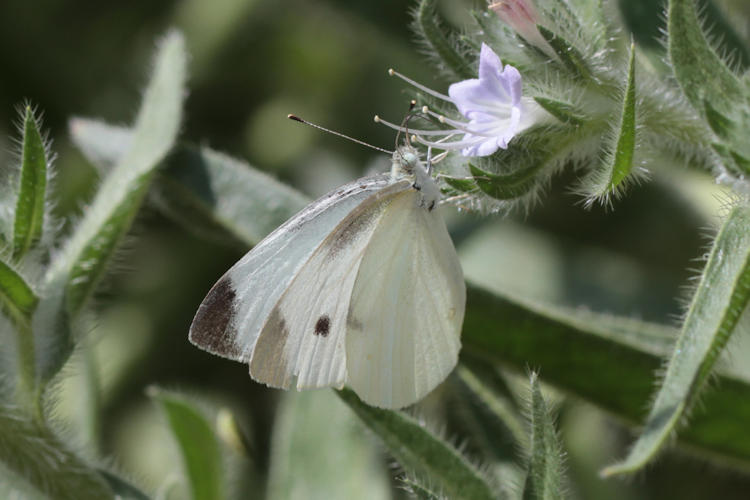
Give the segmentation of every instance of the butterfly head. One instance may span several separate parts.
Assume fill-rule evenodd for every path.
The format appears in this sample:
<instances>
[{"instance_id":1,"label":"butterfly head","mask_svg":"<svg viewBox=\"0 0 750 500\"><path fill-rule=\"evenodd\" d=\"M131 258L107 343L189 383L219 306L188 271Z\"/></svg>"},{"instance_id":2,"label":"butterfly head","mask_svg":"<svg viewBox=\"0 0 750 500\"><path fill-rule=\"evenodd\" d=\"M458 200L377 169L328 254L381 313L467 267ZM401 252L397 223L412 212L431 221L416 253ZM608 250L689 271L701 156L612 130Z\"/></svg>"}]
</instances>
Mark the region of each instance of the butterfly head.
<instances>
[{"instance_id":1,"label":"butterfly head","mask_svg":"<svg viewBox=\"0 0 750 500\"><path fill-rule=\"evenodd\" d=\"M391 173L393 180L407 178L413 182L412 187L420 193L419 200L419 205L424 207L431 211L440 200L440 192L439 188L428 172L420 158L420 154L418 150L408 144L399 148L394 152Z\"/></svg>"},{"instance_id":2,"label":"butterfly head","mask_svg":"<svg viewBox=\"0 0 750 500\"><path fill-rule=\"evenodd\" d=\"M409 145L405 145L400 147L393 153L391 174L394 178L406 176L411 176L415 175L415 171L420 168L424 170L423 166L420 159L420 154L417 149Z\"/></svg>"}]
</instances>

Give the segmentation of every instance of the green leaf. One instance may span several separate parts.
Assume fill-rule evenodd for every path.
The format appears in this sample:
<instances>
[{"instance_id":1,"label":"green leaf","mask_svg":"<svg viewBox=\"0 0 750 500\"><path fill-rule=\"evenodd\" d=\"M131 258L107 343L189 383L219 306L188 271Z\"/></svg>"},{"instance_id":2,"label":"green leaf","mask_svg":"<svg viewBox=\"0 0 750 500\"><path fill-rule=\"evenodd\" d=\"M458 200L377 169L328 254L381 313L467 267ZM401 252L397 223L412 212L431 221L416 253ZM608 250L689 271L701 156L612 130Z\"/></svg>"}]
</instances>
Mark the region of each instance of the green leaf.
<instances>
[{"instance_id":1,"label":"green leaf","mask_svg":"<svg viewBox=\"0 0 750 500\"><path fill-rule=\"evenodd\" d=\"M37 387L36 361L35 344L31 327L33 314L39 299L20 274L0 259L0 308L11 320L15 326L16 340L16 354L18 375L16 390L18 401L27 411L34 413L37 418L41 416Z\"/></svg>"},{"instance_id":2,"label":"green leaf","mask_svg":"<svg viewBox=\"0 0 750 500\"><path fill-rule=\"evenodd\" d=\"M561 161L573 155L580 155L585 149L582 143L586 141L592 133L599 134L596 130L599 126L592 123L585 126L562 125L548 125L534 127L515 137L508 145L507 149L501 149L491 156L473 159L473 163L469 163L469 170L480 190L491 197L501 200L511 200L522 197L541 185L547 179L546 175ZM491 170L501 170L496 173Z\"/></svg>"},{"instance_id":3,"label":"green leaf","mask_svg":"<svg viewBox=\"0 0 750 500\"><path fill-rule=\"evenodd\" d=\"M661 365L668 348L663 335L664 327L632 320L622 320L535 304L484 290L468 283L467 308L462 337L464 350L478 357L523 371L530 365L545 373L545 379L559 388L577 395L626 420L634 423L642 420L653 389L653 374ZM704 410L694 412L691 424L680 433L679 440L691 449L701 449L715 460L750 466L750 439L745 424L750 420L750 382L724 375L718 377L717 389L703 396ZM497 318L503 318L502 326L498 325Z\"/></svg>"},{"instance_id":4,"label":"green leaf","mask_svg":"<svg viewBox=\"0 0 750 500\"><path fill-rule=\"evenodd\" d=\"M589 193L589 203L596 199L606 202L622 189L623 183L632 171L636 149L636 96L635 73L635 47L631 43L628 74L623 98L622 109L619 122L613 132L613 144L607 147L612 149L606 152L605 161L600 168L593 171L584 186Z\"/></svg>"},{"instance_id":5,"label":"green leaf","mask_svg":"<svg viewBox=\"0 0 750 500\"><path fill-rule=\"evenodd\" d=\"M156 196L162 211L198 235L209 236L219 228L229 229L230 234L239 236L243 242L258 243L261 239L304 207L309 202L308 198L260 171L253 169L243 162L205 147L200 148L184 146L179 148L168 158L166 167L158 178ZM226 230L220 236L226 237Z\"/></svg>"},{"instance_id":6,"label":"green leaf","mask_svg":"<svg viewBox=\"0 0 750 500\"><path fill-rule=\"evenodd\" d=\"M229 238L253 245L309 203L308 198L260 171L239 160L206 147L179 144L166 159L158 174L152 194L162 212L196 235L212 240L225 241ZM105 169L108 163L116 162L123 155L123 145L132 143L132 132L128 129L85 118L77 118L70 121L70 132L74 141L89 161Z\"/></svg>"},{"instance_id":7,"label":"green leaf","mask_svg":"<svg viewBox=\"0 0 750 500\"><path fill-rule=\"evenodd\" d=\"M21 275L16 272L10 265L0 260L0 306L5 314L17 324L30 324L31 320L31 316L38 302L38 298L34 292Z\"/></svg>"},{"instance_id":8,"label":"green leaf","mask_svg":"<svg viewBox=\"0 0 750 500\"><path fill-rule=\"evenodd\" d=\"M531 397L529 417L530 423L530 440L528 468L523 497L524 500L555 500L565 498L564 471L562 451L558 436L554 426L554 419L543 397L537 375L532 372L530 381L531 387Z\"/></svg>"},{"instance_id":9,"label":"green leaf","mask_svg":"<svg viewBox=\"0 0 750 500\"><path fill-rule=\"evenodd\" d=\"M45 315L39 321L37 332L44 332L44 351L47 355L42 361L41 377L46 381L57 371L67 357L72 347L72 339L67 335L58 335L61 313L74 318L84 305L105 273L108 263L130 227L157 167L172 146L179 128L186 70L186 57L183 38L173 31L162 42L156 56L152 77L147 88L135 125L132 146L106 177L80 223L53 261L45 277Z\"/></svg>"},{"instance_id":10,"label":"green leaf","mask_svg":"<svg viewBox=\"0 0 750 500\"><path fill-rule=\"evenodd\" d=\"M475 190L477 186L472 178L460 178L445 176L441 178L452 188L460 192L469 192Z\"/></svg>"},{"instance_id":11,"label":"green leaf","mask_svg":"<svg viewBox=\"0 0 750 500\"><path fill-rule=\"evenodd\" d=\"M271 458L266 498L277 500L312 498L325 498L331 500L348 500L365 496L371 499L387 499L391 497L390 484L386 468L375 442L348 408L330 391L298 392L291 391L283 393L274 424L272 439Z\"/></svg>"},{"instance_id":12,"label":"green leaf","mask_svg":"<svg viewBox=\"0 0 750 500\"><path fill-rule=\"evenodd\" d=\"M437 13L435 0L421 0L414 13L414 28L424 42L430 52L434 53L437 57L438 62L442 62L459 79L473 78L476 72L468 62L454 49L454 42L445 34L450 32L440 20Z\"/></svg>"},{"instance_id":13,"label":"green leaf","mask_svg":"<svg viewBox=\"0 0 750 500\"><path fill-rule=\"evenodd\" d=\"M668 51L677 81L693 106L697 111L702 112L704 100L708 100L715 106L722 109L731 109L739 102L744 101L741 82L724 63L709 44L704 35L697 14L695 0L670 0L667 13L668 29Z\"/></svg>"},{"instance_id":14,"label":"green leaf","mask_svg":"<svg viewBox=\"0 0 750 500\"><path fill-rule=\"evenodd\" d=\"M510 200L518 198L530 192L537 183L536 174L544 167L548 154L543 150L530 151L522 157L519 168L509 174L494 174L486 171L470 163L469 168L476 184L480 190L493 198L501 200Z\"/></svg>"},{"instance_id":15,"label":"green leaf","mask_svg":"<svg viewBox=\"0 0 750 500\"><path fill-rule=\"evenodd\" d=\"M192 404L180 396L153 387L148 390L149 396L159 403L166 416L171 430L180 448L185 472L190 485L193 500L218 500L224 498L222 457L220 447L211 424Z\"/></svg>"},{"instance_id":16,"label":"green leaf","mask_svg":"<svg viewBox=\"0 0 750 500\"><path fill-rule=\"evenodd\" d=\"M28 419L17 408L0 405L0 462L3 467L23 478L31 485L50 498L62 500L91 500L114 499L114 495L100 474L67 448L61 441L46 428Z\"/></svg>"},{"instance_id":17,"label":"green leaf","mask_svg":"<svg viewBox=\"0 0 750 500\"><path fill-rule=\"evenodd\" d=\"M373 432L379 436L388 450L406 470L415 474L423 481L427 481L443 494L452 499L467 499L476 500L496 498L486 478L464 457L454 448L429 431L412 418L401 412L381 409L366 405L349 389L338 391L339 395Z\"/></svg>"},{"instance_id":18,"label":"green leaf","mask_svg":"<svg viewBox=\"0 0 750 500\"><path fill-rule=\"evenodd\" d=\"M22 155L20 185L16 206L13 239L13 258L17 260L27 252L41 239L44 223L48 162L46 146L39 130L37 120L30 106L26 105L23 124Z\"/></svg>"},{"instance_id":19,"label":"green leaf","mask_svg":"<svg viewBox=\"0 0 750 500\"><path fill-rule=\"evenodd\" d=\"M622 474L635 472L656 456L697 398L725 345L734 332L742 314L750 300L750 212L747 207L736 207L730 213L715 241L703 275L694 296L666 371L662 385L652 406L643 432L624 462L609 467L602 471L604 475Z\"/></svg>"},{"instance_id":20,"label":"green leaf","mask_svg":"<svg viewBox=\"0 0 750 500\"><path fill-rule=\"evenodd\" d=\"M487 411L494 416L495 421L501 424L513 437L516 445L523 445L528 441L521 416L514 402L507 394L503 394L492 387L491 382L498 378L496 374L489 371L486 365L473 360L463 360L457 369L457 375L465 387L478 401L482 402Z\"/></svg>"},{"instance_id":21,"label":"green leaf","mask_svg":"<svg viewBox=\"0 0 750 500\"><path fill-rule=\"evenodd\" d=\"M542 36L552 48L562 64L566 68L571 72L574 77L580 78L586 81L593 81L594 79L584 57L576 47L564 38L541 25L537 25L538 30Z\"/></svg>"},{"instance_id":22,"label":"green leaf","mask_svg":"<svg viewBox=\"0 0 750 500\"><path fill-rule=\"evenodd\" d=\"M104 469L97 469L98 472L116 496L117 500L149 500L149 496L133 485L122 478Z\"/></svg>"},{"instance_id":23,"label":"green leaf","mask_svg":"<svg viewBox=\"0 0 750 500\"><path fill-rule=\"evenodd\" d=\"M582 125L584 123L585 119L583 112L571 104L546 97L537 96L533 98L542 108L560 121L560 122L576 126Z\"/></svg>"},{"instance_id":24,"label":"green leaf","mask_svg":"<svg viewBox=\"0 0 750 500\"><path fill-rule=\"evenodd\" d=\"M133 141L133 130L127 127L109 124L93 119L82 117L75 117L70 119L68 125L70 137L76 146L83 154L89 162L96 167L102 176L106 175L112 167L118 163L132 147Z\"/></svg>"}]
</instances>

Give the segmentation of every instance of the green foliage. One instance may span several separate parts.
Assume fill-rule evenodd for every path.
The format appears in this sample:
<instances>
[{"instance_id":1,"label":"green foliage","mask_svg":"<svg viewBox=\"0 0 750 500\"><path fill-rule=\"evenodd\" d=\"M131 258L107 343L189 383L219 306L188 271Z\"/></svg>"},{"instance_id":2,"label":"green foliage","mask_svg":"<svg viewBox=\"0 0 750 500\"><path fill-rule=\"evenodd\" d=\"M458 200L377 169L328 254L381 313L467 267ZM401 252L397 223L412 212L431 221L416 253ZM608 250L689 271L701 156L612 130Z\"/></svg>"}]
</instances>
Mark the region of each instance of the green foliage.
<instances>
[{"instance_id":1,"label":"green foliage","mask_svg":"<svg viewBox=\"0 0 750 500\"><path fill-rule=\"evenodd\" d=\"M528 467L523 496L524 500L558 500L566 498L563 477L563 463L561 445L554 426L554 421L549 408L543 397L537 374L532 374L530 378L531 390L531 398L529 411L530 429L530 447L528 451Z\"/></svg>"},{"instance_id":2,"label":"green foliage","mask_svg":"<svg viewBox=\"0 0 750 500\"><path fill-rule=\"evenodd\" d=\"M363 426L347 407L331 391L319 392L289 392L282 395L272 435L272 450L266 498L283 500L300 498L342 500L361 497L370 498L387 498L389 491L387 470L365 432Z\"/></svg>"},{"instance_id":3,"label":"green foliage","mask_svg":"<svg viewBox=\"0 0 750 500\"><path fill-rule=\"evenodd\" d=\"M477 468L467 461L457 450L421 425L417 421L401 412L385 410L371 407L361 402L351 390L345 389L338 394L374 433L378 435L390 452L406 470L418 476L422 481L435 484L437 490L451 498L460 499L491 499L496 497L486 479Z\"/></svg>"},{"instance_id":4,"label":"green foliage","mask_svg":"<svg viewBox=\"0 0 750 500\"><path fill-rule=\"evenodd\" d=\"M461 54L461 49L455 48L457 38L446 26L445 22L441 21L437 12L435 0L421 0L415 9L414 14L413 28L419 35L428 54L435 54L434 61L446 69L446 73L453 77L464 78L471 78L474 73L472 66Z\"/></svg>"},{"instance_id":5,"label":"green foliage","mask_svg":"<svg viewBox=\"0 0 750 500\"><path fill-rule=\"evenodd\" d=\"M498 240L479 266L489 276L520 272L505 266L506 243L523 247L520 271L542 267L538 296L517 291L511 284L469 279L462 356L455 372L442 387L409 411L392 411L368 407L351 390L274 394L249 383L246 368L210 360L187 345L185 330L203 292L236 255L223 255L252 246L307 204L311 197L293 188L314 168L303 191L320 192L339 174L334 160L310 154L304 133L283 129L266 114L248 116L243 106L248 94L272 110L300 103L268 96L269 89L302 87L305 100L329 113L365 100L350 60L368 51L335 40L311 60L301 46L312 37L274 9L244 7L231 0L210 15L238 28L221 54L222 34L208 33L187 116L183 121L189 40L172 31L160 42L134 125L119 126L78 117L69 121L71 139L95 169L101 183L82 187L91 198L59 192L53 184L52 151L37 114L24 107L17 168L2 169L0 279L0 495L76 498L174 498L185 491L193 498L400 498L399 486L415 498L567 498L568 490L583 498L607 498L587 478L620 449L618 440L592 432L619 424L645 427L624 461L604 469L603 476L635 473L661 455L665 459L644 475L647 484L622 487L622 498L652 498L662 491L643 493L653 484L666 484L677 498L696 493L704 480L680 462L678 480L667 476L672 458L667 443L716 468L750 469L750 372L744 368L750 255L748 194L750 107L746 36L710 2L703 12L694 0L669 0L667 67L656 44L644 42L634 23L622 24L613 1L522 0L528 15L507 24L491 10L465 15L459 3L420 0L413 11L413 26L423 50L449 84L476 76L479 46L486 43L523 74L524 105L533 123L488 158L464 158L458 152L435 164L447 201L490 212L522 207L543 238L528 242ZM706 170L735 190L679 329L662 325L674 310L647 303L655 296L670 305L687 261L656 250L666 245L693 257L699 200L689 181L695 170ZM205 145L177 142L181 127L195 140L236 148L244 145L259 164L258 137L281 137L267 149L293 158L271 175ZM145 206L152 207L128 273L113 280L115 292L100 305L92 303ZM205 401L156 388L148 392L156 404L142 410L142 387L158 379L215 390ZM66 421L61 386L79 371L86 378L85 401L74 409L85 417ZM130 457L162 472L156 484L142 487L108 465ZM486 221L461 217L447 220L460 252ZM112 368L140 331L149 337L137 370ZM370 33L348 15L330 25L355 30L392 58L400 45ZM129 318L114 338L85 337L108 313ZM288 69L279 58L236 64L267 45L295 58ZM572 426L585 426L588 456L577 456L568 434ZM417 98L449 119L464 120L448 101L438 105L422 92ZM316 71L337 75L328 100L317 95ZM647 165L657 183L620 196ZM570 184L591 211L582 215L559 190ZM291 26L285 36L274 37L265 23L275 15ZM318 8L295 2L289 10L311 19ZM175 443L176 457L161 457L164 435ZM530 210L552 183L549 208ZM725 1L723 11L750 18L750 11ZM78 221L55 203L84 206ZM130 421L152 417L156 406L162 418L130 428ZM233 94L251 80L263 81L252 92ZM253 26L241 24L237 16L253 11ZM213 71L222 74L220 89L208 84ZM747 480L741 475L735 490L744 499ZM349 86L359 88L350 102L340 98ZM201 12L197 2L187 2L184 12ZM432 114L429 128L446 125ZM560 436L552 408L560 408ZM732 497L711 485L710 495ZM728 48L737 52L736 63L724 55ZM398 462L398 472L388 471L389 459ZM523 374L533 368L529 391ZM145 307L159 315L140 318ZM118 100L109 94L91 102ZM549 262L534 259L549 250ZM594 201L615 211L598 211ZM370 9L355 1L349 9ZM202 122L214 115L214 129ZM605 478L608 489L622 485ZM161 278L167 289L152 287Z\"/></svg>"},{"instance_id":6,"label":"green foliage","mask_svg":"<svg viewBox=\"0 0 750 500\"><path fill-rule=\"evenodd\" d=\"M602 168L593 170L592 177L587 184L597 189L589 194L589 205L594 199L609 200L610 196L615 196L622 191L622 186L633 170L637 143L636 89L635 80L635 47L631 45L629 66L627 80L623 95L622 109L620 119L612 133L613 140L608 149Z\"/></svg>"},{"instance_id":7,"label":"green foliage","mask_svg":"<svg viewBox=\"0 0 750 500\"><path fill-rule=\"evenodd\" d=\"M747 230L750 223L750 211L745 207L739 207L732 210L716 238L704 272L684 321L682 330L668 364L662 385L652 405L644 431L624 462L605 469L604 474L608 475L632 472L640 468L653 458L698 397L722 351L737 328L740 318L750 299L750 235Z\"/></svg>"},{"instance_id":8,"label":"green foliage","mask_svg":"<svg viewBox=\"0 0 750 500\"><path fill-rule=\"evenodd\" d=\"M27 104L23 120L22 156L20 183L15 211L15 220L13 238L13 256L16 260L21 258L27 252L41 239L44 225L48 170L48 153L43 139L40 133L38 124L31 107Z\"/></svg>"},{"instance_id":9,"label":"green foliage","mask_svg":"<svg viewBox=\"0 0 750 500\"><path fill-rule=\"evenodd\" d=\"M0 461L4 468L23 478L41 493L53 498L62 500L113 499L113 494L102 477L87 463L75 454L48 429L31 420L18 408L2 404L0 408Z\"/></svg>"},{"instance_id":10,"label":"green foliage","mask_svg":"<svg viewBox=\"0 0 750 500\"><path fill-rule=\"evenodd\" d=\"M154 72L135 123L132 145L107 175L86 213L54 258L44 278L42 303L39 308L39 317L35 318L37 341L40 345L39 374L45 383L58 371L71 352L73 345L70 333L62 335L52 325L59 324L61 316L71 322L81 310L105 274L108 264L128 231L146 193L156 168L171 148L176 136L180 122L186 60L183 38L174 31L163 40L154 65Z\"/></svg>"},{"instance_id":11,"label":"green foliage","mask_svg":"<svg viewBox=\"0 0 750 500\"><path fill-rule=\"evenodd\" d=\"M183 460L184 470L189 482L193 500L207 500L224 498L222 470L222 459L219 445L211 425L204 415L193 405L184 398L169 392L153 388L149 392L150 397L158 403L165 415L169 426L179 446Z\"/></svg>"}]
</instances>

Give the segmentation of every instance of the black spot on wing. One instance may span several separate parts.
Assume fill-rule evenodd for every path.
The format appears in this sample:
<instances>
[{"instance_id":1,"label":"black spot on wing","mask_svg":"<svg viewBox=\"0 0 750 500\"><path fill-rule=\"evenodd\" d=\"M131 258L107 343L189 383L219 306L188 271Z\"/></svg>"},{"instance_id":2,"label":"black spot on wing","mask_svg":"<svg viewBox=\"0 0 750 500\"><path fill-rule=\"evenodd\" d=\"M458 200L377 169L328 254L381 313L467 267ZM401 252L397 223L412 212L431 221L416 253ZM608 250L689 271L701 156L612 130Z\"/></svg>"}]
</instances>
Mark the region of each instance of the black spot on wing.
<instances>
[{"instance_id":1,"label":"black spot on wing","mask_svg":"<svg viewBox=\"0 0 750 500\"><path fill-rule=\"evenodd\" d=\"M200 347L213 353L231 358L238 358L241 353L240 347L235 343L236 329L233 324L233 320L235 312L235 291L232 286L229 278L225 277L215 284L201 304L191 324L189 336L191 342Z\"/></svg>"},{"instance_id":2,"label":"black spot on wing","mask_svg":"<svg viewBox=\"0 0 750 500\"><path fill-rule=\"evenodd\" d=\"M327 315L323 315L316 321L314 333L316 335L325 337L329 334L331 325L330 317Z\"/></svg>"}]
</instances>

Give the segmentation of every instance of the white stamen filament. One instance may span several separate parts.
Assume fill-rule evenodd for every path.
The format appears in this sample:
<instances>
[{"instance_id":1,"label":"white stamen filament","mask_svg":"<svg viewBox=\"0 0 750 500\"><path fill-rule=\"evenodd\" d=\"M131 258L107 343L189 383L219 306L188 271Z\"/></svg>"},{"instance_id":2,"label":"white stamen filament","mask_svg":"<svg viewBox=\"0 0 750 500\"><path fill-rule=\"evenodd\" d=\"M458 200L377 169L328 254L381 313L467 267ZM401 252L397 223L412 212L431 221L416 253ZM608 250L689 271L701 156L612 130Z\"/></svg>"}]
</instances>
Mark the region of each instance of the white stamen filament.
<instances>
[{"instance_id":1,"label":"white stamen filament","mask_svg":"<svg viewBox=\"0 0 750 500\"><path fill-rule=\"evenodd\" d=\"M390 128L403 133L409 133L418 135L431 136L444 136L452 131L436 130L421 130L408 128L401 126L395 124L385 120L376 115L373 120L377 123L382 124Z\"/></svg>"},{"instance_id":2,"label":"white stamen filament","mask_svg":"<svg viewBox=\"0 0 750 500\"><path fill-rule=\"evenodd\" d=\"M389 75L398 77L413 86L427 93L432 96L445 101L452 102L450 97L432 90L407 77L392 69L388 70Z\"/></svg>"}]
</instances>

